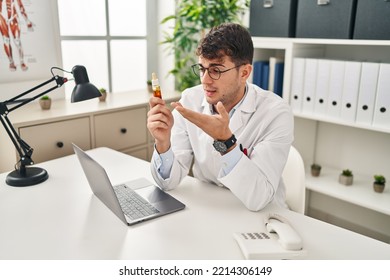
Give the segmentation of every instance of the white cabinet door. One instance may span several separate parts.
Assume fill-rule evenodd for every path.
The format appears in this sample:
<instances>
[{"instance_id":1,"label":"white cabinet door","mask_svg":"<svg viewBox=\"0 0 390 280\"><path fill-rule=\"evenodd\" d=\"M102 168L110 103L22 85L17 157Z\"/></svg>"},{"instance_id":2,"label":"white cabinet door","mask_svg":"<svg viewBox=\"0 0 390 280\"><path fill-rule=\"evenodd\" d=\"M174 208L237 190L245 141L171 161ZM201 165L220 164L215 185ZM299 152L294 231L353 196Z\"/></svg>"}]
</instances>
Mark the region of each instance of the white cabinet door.
<instances>
[{"instance_id":1,"label":"white cabinet door","mask_svg":"<svg viewBox=\"0 0 390 280\"><path fill-rule=\"evenodd\" d=\"M94 118L96 147L107 147L118 150L128 149L140 145L147 144L148 140L148 133L146 125L146 120L147 110L145 106L140 108L137 108L97 115Z\"/></svg>"},{"instance_id":2,"label":"white cabinet door","mask_svg":"<svg viewBox=\"0 0 390 280\"><path fill-rule=\"evenodd\" d=\"M32 157L35 163L41 162L72 154L73 154L73 151L71 143L73 142L83 149L87 150L91 148L90 121L89 117L42 124L19 128L19 132L22 139L30 145L34 150Z\"/></svg>"}]
</instances>

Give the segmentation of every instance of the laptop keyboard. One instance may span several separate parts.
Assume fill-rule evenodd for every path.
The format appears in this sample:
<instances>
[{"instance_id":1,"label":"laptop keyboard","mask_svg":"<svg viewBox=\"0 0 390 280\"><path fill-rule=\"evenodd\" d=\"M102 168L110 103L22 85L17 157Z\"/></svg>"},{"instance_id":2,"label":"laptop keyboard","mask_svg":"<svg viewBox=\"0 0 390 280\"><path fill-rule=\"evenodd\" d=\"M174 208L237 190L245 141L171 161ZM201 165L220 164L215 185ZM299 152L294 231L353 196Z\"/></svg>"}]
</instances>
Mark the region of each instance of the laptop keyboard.
<instances>
[{"instance_id":1,"label":"laptop keyboard","mask_svg":"<svg viewBox=\"0 0 390 280\"><path fill-rule=\"evenodd\" d=\"M152 205L142 197L130 188L124 185L120 185L115 187L115 191L122 209L127 216L133 219L136 219L148 216L152 214L159 213L159 211Z\"/></svg>"}]
</instances>

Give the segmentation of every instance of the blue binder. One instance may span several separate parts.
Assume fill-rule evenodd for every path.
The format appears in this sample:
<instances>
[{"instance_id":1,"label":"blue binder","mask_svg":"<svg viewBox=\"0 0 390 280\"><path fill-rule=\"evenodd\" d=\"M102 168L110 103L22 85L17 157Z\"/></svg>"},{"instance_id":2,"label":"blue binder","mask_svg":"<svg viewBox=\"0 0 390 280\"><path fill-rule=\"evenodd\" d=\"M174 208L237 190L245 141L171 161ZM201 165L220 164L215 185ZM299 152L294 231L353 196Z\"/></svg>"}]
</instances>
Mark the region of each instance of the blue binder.
<instances>
[{"instance_id":1,"label":"blue binder","mask_svg":"<svg viewBox=\"0 0 390 280\"><path fill-rule=\"evenodd\" d=\"M282 97L283 91L283 87L284 69L284 63L282 62L275 64L275 69L274 88L274 93Z\"/></svg>"},{"instance_id":2,"label":"blue binder","mask_svg":"<svg viewBox=\"0 0 390 280\"><path fill-rule=\"evenodd\" d=\"M267 61L255 61L253 64L253 84L255 84L262 88L263 89L267 90L268 88L268 84L269 66L269 62Z\"/></svg>"}]
</instances>

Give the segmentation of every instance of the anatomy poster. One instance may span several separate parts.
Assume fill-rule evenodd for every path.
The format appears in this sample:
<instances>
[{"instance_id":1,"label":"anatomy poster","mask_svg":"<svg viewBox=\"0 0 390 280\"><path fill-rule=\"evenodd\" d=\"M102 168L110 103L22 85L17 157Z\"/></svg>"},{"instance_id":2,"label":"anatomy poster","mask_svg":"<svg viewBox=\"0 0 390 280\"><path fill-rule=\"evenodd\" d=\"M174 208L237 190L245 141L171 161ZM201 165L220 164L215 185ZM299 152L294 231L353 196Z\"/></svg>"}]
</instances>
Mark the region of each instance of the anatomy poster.
<instances>
[{"instance_id":1,"label":"anatomy poster","mask_svg":"<svg viewBox=\"0 0 390 280\"><path fill-rule=\"evenodd\" d=\"M50 68L54 66L60 66L58 23L54 11L51 0L0 0L0 45L0 83L12 83L33 80L47 79L50 78Z\"/></svg>"}]
</instances>

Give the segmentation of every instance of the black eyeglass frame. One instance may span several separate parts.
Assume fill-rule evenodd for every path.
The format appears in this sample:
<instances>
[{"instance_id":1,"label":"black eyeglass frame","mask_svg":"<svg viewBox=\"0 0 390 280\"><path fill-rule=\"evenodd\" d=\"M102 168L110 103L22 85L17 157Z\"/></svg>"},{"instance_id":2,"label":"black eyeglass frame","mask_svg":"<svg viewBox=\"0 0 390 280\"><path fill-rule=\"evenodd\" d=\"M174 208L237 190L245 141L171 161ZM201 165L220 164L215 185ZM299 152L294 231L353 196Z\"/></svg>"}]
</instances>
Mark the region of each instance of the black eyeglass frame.
<instances>
[{"instance_id":1,"label":"black eyeglass frame","mask_svg":"<svg viewBox=\"0 0 390 280\"><path fill-rule=\"evenodd\" d=\"M207 72L210 78L214 80L218 80L220 79L222 74L236 68L238 68L246 64L241 64L225 70L220 70L216 64L214 67L214 65L207 68L202 66L201 64L195 64L191 66L192 69L194 74L199 77L203 77L207 69ZM213 67L216 68L218 71L218 78L214 78L210 73L209 69ZM198 72L197 73L196 67L203 68L203 70L197 69L200 71ZM203 73L203 74L200 73L204 72Z\"/></svg>"}]
</instances>

